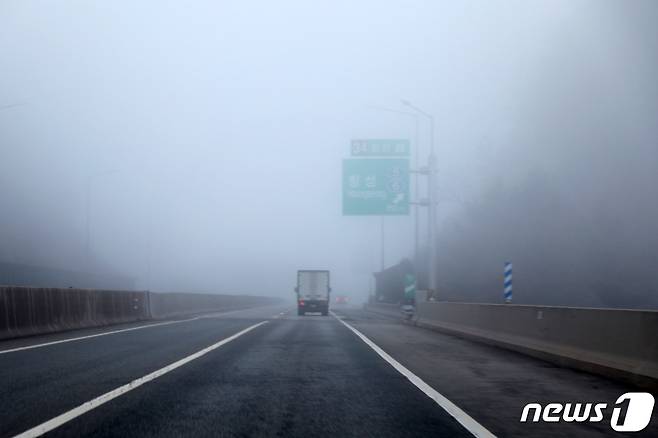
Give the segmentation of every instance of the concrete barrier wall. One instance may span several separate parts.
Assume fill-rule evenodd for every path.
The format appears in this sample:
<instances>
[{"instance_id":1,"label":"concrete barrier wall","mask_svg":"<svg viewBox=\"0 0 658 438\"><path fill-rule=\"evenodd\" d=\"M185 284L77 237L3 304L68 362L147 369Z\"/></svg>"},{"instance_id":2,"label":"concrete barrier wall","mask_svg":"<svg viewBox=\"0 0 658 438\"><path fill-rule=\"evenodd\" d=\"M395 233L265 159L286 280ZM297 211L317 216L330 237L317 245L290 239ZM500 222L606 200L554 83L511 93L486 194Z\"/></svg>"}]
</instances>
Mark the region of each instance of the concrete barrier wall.
<instances>
[{"instance_id":1,"label":"concrete barrier wall","mask_svg":"<svg viewBox=\"0 0 658 438\"><path fill-rule=\"evenodd\" d=\"M74 329L145 320L150 318L147 292L139 292L85 289L37 288L17 287L0 287L0 339L4 339Z\"/></svg>"},{"instance_id":2,"label":"concrete barrier wall","mask_svg":"<svg viewBox=\"0 0 658 438\"><path fill-rule=\"evenodd\" d=\"M151 314L153 318L166 318L198 313L234 310L260 306L277 304L283 302L279 299L270 297L266 297L239 295L223 295L207 294L185 293L151 293L150 298L150 304Z\"/></svg>"},{"instance_id":3,"label":"concrete barrier wall","mask_svg":"<svg viewBox=\"0 0 658 438\"><path fill-rule=\"evenodd\" d=\"M93 327L132 322L156 318L160 319L207 312L227 311L282 303L280 299L268 297L177 293L155 293L143 291L122 291L87 289L57 288L37 288L14 286L0 287L0 340L81 328Z\"/></svg>"},{"instance_id":4,"label":"concrete barrier wall","mask_svg":"<svg viewBox=\"0 0 658 438\"><path fill-rule=\"evenodd\" d=\"M555 362L559 364L630 381L637 384L655 386L658 381L658 311L582 308L488 304L419 302L414 322L419 325L491 343Z\"/></svg>"}]
</instances>

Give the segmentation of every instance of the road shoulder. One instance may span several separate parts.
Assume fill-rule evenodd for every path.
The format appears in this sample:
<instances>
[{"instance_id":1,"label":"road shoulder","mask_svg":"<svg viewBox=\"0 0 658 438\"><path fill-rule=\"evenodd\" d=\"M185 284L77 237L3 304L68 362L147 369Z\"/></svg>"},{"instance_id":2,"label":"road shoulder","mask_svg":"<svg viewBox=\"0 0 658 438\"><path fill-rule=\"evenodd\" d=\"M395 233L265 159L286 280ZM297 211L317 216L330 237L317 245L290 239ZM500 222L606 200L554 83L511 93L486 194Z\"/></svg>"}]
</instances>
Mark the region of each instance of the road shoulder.
<instances>
[{"instance_id":1,"label":"road shoulder","mask_svg":"<svg viewBox=\"0 0 658 438\"><path fill-rule=\"evenodd\" d=\"M613 404L622 393L639 390L601 377L564 368L514 352L405 324L398 320L357 309L342 309L335 312L360 331L393 357L495 434L502 436L553 436L560 434L583 436L615 435L607 422L582 424L572 423L519 423L522 408L528 403L535 402L543 405L552 402L593 402L602 401ZM658 423L655 412L651 425L636 436L658 436Z\"/></svg>"}]
</instances>

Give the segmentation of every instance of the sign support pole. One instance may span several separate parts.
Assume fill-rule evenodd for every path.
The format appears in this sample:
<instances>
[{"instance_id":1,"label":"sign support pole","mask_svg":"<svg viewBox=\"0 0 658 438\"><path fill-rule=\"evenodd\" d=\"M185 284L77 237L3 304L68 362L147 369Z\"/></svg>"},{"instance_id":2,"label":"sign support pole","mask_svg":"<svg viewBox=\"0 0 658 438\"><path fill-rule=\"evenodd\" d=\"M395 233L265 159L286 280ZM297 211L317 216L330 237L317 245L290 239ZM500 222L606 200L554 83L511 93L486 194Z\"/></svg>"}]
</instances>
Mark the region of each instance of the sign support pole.
<instances>
[{"instance_id":1,"label":"sign support pole","mask_svg":"<svg viewBox=\"0 0 658 438\"><path fill-rule=\"evenodd\" d=\"M436 231L437 203L435 187L435 180L437 173L437 167L435 151L434 124L434 116L422 110L406 100L402 100L401 103L418 113L426 117L430 123L430 153L428 157L427 177L428 189L428 233L429 245L428 268L428 274L429 296L436 299L437 280L436 269L437 250L436 243Z\"/></svg>"}]
</instances>

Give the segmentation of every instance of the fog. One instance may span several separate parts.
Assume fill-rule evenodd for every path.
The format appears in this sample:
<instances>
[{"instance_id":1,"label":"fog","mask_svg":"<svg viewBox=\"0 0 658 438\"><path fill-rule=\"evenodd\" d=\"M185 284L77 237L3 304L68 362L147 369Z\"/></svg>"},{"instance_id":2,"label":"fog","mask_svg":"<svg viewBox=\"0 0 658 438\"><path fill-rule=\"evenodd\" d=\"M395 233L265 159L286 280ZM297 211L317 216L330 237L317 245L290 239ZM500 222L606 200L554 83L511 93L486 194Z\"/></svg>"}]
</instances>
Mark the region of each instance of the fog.
<instances>
[{"instance_id":1,"label":"fog","mask_svg":"<svg viewBox=\"0 0 658 438\"><path fill-rule=\"evenodd\" d=\"M331 269L334 290L363 300L369 293L371 273L380 269L380 218L341 215L341 164L353 138L415 138L413 119L384 109L404 109L399 100L406 99L435 116L439 198L437 275L439 294L443 299L501 302L503 262L514 262L515 302L572 305L658 307L658 27L658 4L653 1L278 1L109 2L4 0L0 5L0 262L130 277L138 289L253 294L291 297L297 268ZM414 257L414 221L412 216L385 218L385 265ZM411 146L424 162L429 150L429 126L421 117L418 143ZM427 246L425 214L421 209L421 245Z\"/></svg>"}]
</instances>

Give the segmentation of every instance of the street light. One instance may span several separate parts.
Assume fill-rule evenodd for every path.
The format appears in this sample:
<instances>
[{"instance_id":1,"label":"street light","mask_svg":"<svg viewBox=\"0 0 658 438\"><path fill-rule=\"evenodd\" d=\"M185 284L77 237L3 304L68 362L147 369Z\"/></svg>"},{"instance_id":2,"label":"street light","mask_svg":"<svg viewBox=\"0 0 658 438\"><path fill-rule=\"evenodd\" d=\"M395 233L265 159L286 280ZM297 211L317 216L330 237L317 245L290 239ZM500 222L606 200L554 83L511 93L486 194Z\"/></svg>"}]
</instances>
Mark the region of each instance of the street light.
<instances>
[{"instance_id":1,"label":"street light","mask_svg":"<svg viewBox=\"0 0 658 438\"><path fill-rule=\"evenodd\" d=\"M104 176L117 173L119 171L113 170L108 170L106 171L91 175L88 175L86 179L86 229L85 252L87 268L87 271L90 271L91 265L91 247L90 249L91 241L91 221L90 217L91 207L91 194L93 181L98 178Z\"/></svg>"},{"instance_id":2,"label":"street light","mask_svg":"<svg viewBox=\"0 0 658 438\"><path fill-rule=\"evenodd\" d=\"M415 112L403 111L400 110L377 106L371 106L372 109L394 113L413 118L414 122L414 181L415 201L418 201L419 199L419 159L420 155L419 132L419 114ZM415 202L414 204L414 260L418 262L419 252L419 203ZM382 230L384 220L382 216Z\"/></svg>"},{"instance_id":3,"label":"street light","mask_svg":"<svg viewBox=\"0 0 658 438\"><path fill-rule=\"evenodd\" d=\"M435 273L436 259L436 238L435 234L436 212L435 180L436 172L436 161L434 139L434 117L430 114L417 107L407 100L401 100L402 104L428 119L430 123L430 153L428 157L427 175L428 189L428 229L429 249L430 253L428 259L429 267L428 271L429 281L429 295L433 297L436 290L436 277Z\"/></svg>"}]
</instances>

